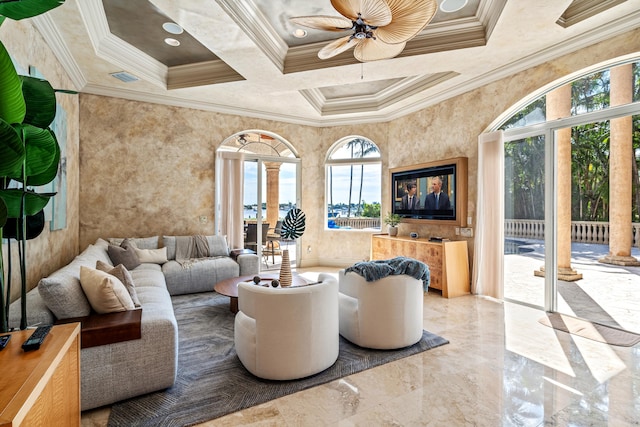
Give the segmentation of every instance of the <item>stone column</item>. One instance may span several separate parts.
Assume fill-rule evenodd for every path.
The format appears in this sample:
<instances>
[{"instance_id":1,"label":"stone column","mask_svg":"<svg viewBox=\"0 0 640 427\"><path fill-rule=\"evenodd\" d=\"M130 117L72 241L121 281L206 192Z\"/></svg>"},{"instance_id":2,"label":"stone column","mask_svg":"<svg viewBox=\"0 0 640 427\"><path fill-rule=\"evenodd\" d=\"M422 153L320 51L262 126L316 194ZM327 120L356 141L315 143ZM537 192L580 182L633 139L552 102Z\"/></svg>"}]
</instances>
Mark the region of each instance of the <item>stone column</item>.
<instances>
[{"instance_id":1,"label":"stone column","mask_svg":"<svg viewBox=\"0 0 640 427\"><path fill-rule=\"evenodd\" d=\"M610 120L610 167L609 192L610 196L609 217L609 254L598 261L605 263L619 265L640 265L637 259L631 256L632 238L632 163L634 159L632 140L632 116L627 116ZM611 68L610 97L610 105L614 106L627 104L632 102L633 86L632 63Z\"/></svg>"},{"instance_id":2,"label":"stone column","mask_svg":"<svg viewBox=\"0 0 640 427\"><path fill-rule=\"evenodd\" d=\"M571 184L572 180L571 165L571 127L556 132L558 174L556 183L557 193L556 211L557 217L557 255L558 279L565 281L574 281L582 279L582 275L577 273L571 266ZM550 121L571 116L571 85L567 84L546 94L546 120ZM533 273L537 276L545 276L542 268Z\"/></svg>"},{"instance_id":3,"label":"stone column","mask_svg":"<svg viewBox=\"0 0 640 427\"><path fill-rule=\"evenodd\" d=\"M277 221L279 217L279 174L281 163L275 162L264 162L266 173L267 189L266 206L266 219L263 221L269 223L270 227L275 227Z\"/></svg>"}]
</instances>

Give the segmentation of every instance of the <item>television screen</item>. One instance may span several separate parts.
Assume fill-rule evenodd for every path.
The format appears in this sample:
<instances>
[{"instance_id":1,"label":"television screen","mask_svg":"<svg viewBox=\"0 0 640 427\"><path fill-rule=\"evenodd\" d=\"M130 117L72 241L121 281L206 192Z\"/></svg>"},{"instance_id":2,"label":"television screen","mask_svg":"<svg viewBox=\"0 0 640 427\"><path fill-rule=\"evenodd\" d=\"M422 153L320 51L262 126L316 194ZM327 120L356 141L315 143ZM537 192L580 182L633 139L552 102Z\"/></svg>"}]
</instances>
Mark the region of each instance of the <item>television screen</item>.
<instances>
[{"instance_id":1,"label":"television screen","mask_svg":"<svg viewBox=\"0 0 640 427\"><path fill-rule=\"evenodd\" d=\"M405 219L456 220L456 197L457 163L434 166L418 166L404 170L396 171L391 173L392 191L392 212L398 214Z\"/></svg>"}]
</instances>

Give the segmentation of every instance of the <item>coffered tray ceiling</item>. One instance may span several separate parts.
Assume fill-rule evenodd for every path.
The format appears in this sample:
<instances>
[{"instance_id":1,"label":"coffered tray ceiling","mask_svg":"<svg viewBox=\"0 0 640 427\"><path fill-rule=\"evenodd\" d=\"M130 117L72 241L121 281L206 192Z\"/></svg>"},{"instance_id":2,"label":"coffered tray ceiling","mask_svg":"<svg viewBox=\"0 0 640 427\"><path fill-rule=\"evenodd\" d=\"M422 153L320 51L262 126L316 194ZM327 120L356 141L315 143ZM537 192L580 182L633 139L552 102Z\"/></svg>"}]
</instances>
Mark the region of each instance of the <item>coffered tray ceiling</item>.
<instances>
[{"instance_id":1,"label":"coffered tray ceiling","mask_svg":"<svg viewBox=\"0 0 640 427\"><path fill-rule=\"evenodd\" d=\"M503 77L640 26L640 12L636 0L469 0L461 10L449 14L439 10L431 23L394 59L360 63L348 51L327 60L320 60L316 53L327 43L346 34L307 29L306 37L298 38L293 35L298 28L288 20L296 16L325 15L339 16L328 0L150 0L67 0L64 5L33 20L81 92L318 126L387 121L426 107ZM185 30L178 35L164 31L162 23L178 23ZM113 73L120 73L127 82L114 78Z\"/></svg>"}]
</instances>

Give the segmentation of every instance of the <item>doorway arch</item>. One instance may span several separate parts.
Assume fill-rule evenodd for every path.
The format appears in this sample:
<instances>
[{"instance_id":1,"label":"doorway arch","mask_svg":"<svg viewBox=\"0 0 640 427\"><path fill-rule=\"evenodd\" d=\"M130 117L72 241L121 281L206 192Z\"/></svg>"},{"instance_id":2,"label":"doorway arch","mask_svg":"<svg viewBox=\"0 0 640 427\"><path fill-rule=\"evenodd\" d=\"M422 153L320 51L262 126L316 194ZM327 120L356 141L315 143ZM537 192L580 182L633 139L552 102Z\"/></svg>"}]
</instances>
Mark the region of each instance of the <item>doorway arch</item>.
<instances>
[{"instance_id":1,"label":"doorway arch","mask_svg":"<svg viewBox=\"0 0 640 427\"><path fill-rule=\"evenodd\" d=\"M500 133L501 153L504 157L500 169L505 171L502 213L505 249L498 255L505 258L503 288L507 283L520 285L527 293L524 304L550 311L558 311L626 329L640 330L640 324L623 321L615 311L606 308L594 318L587 317L595 310L585 310L585 304L595 307L601 306L594 291L598 288L587 283L587 277L603 270L609 259L625 258L624 262L634 262L632 254L618 253L622 245L618 243L611 246L611 235L615 233L626 237L628 233L621 225L631 227L631 221L607 218L590 221L575 217L575 207L576 175L577 156L581 154L581 139L592 124L608 130L603 137L607 142L598 149L590 149L608 158L604 166L611 175L600 186L607 189L607 198L619 189L621 181L612 177L620 170L632 177L631 166L620 167L614 160L632 157L636 165L640 162L640 151L635 140L634 151L628 150L626 155L614 154L615 144L609 145L609 139L613 140L613 122L625 118L634 125L632 132L640 129L640 56L636 53L597 64L570 74L547 85L527 96L496 118L481 138ZM536 165L531 156L523 163L531 166L527 181L529 187L537 185L538 191L528 199L535 208L533 200L540 201L540 217L523 225L518 216L509 217L508 209L517 210L527 206L525 202L511 205L516 199L512 187L517 181L515 165L507 160L509 149L520 155L534 153L539 161ZM573 249L584 241L575 228L583 226L594 230L602 220L606 222L606 230L602 232L604 241L592 243L608 245L609 255L605 252L588 264L583 253ZM532 283L509 275L506 258L521 255L520 250L540 255L534 269L518 267L517 272L525 271L529 277L535 269L538 282L544 284L539 293L531 293ZM619 102L621 96L608 91L621 71L633 83L624 101ZM588 96L579 97L582 87L590 78L601 79L603 88L588 85ZM581 99L604 97L600 106L581 105ZM612 280L598 280L605 294ZM589 163L586 167L578 167L578 171L589 171L600 166ZM564 100L564 113L558 113L558 102ZM514 301L513 295L505 292L504 299ZM538 242L530 242L531 233L536 234ZM523 231L530 234L515 236L511 233ZM562 185L569 185L568 196ZM617 183L610 190L609 181ZM479 171L479 179L487 171ZM622 195L631 198L630 191ZM482 199L481 189L477 199ZM479 151L483 151L481 141ZM577 260L578 268L573 268Z\"/></svg>"},{"instance_id":2,"label":"doorway arch","mask_svg":"<svg viewBox=\"0 0 640 427\"><path fill-rule=\"evenodd\" d=\"M274 234L277 223L289 209L300 206L301 201L300 176L300 159L294 146L287 140L278 134L262 129L247 129L235 133L226 138L217 150L216 163L216 230L223 230L224 224L219 224L219 218L225 218L225 199L222 189L229 183L220 161L223 157L235 157L241 164L241 173L233 176L240 182L233 182L235 198L242 202L242 226L255 223L258 230L268 227L272 240L277 240ZM265 236L261 233L257 233L257 239L254 247L262 262L260 267L269 267L268 259L264 256ZM270 247L272 266L275 267L275 256L280 253L278 245L273 243ZM293 266L300 257L298 245L296 245L295 255L290 258Z\"/></svg>"}]
</instances>

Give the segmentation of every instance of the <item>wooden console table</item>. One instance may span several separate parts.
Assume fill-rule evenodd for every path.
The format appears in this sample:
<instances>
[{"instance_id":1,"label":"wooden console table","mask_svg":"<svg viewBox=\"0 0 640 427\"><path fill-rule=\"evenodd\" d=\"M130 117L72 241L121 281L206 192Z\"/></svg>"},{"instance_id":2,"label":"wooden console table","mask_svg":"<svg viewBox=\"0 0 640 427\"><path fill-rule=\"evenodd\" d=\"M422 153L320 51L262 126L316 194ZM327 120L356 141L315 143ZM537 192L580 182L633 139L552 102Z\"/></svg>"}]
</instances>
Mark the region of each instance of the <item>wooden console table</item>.
<instances>
[{"instance_id":1,"label":"wooden console table","mask_svg":"<svg viewBox=\"0 0 640 427\"><path fill-rule=\"evenodd\" d=\"M0 427L11 426L80 426L80 323L53 326L39 350L24 352L20 346L33 333L33 329L10 333L12 337L5 349L0 352L0 367L2 371L0 378Z\"/></svg>"},{"instance_id":2,"label":"wooden console table","mask_svg":"<svg viewBox=\"0 0 640 427\"><path fill-rule=\"evenodd\" d=\"M444 298L452 298L470 293L469 267L467 247L467 241L453 241L431 242L427 239L413 239L407 236L390 236L386 234L373 234L371 244L371 260L389 259L398 256L404 256L416 259L423 262L429 266L430 274L430 287L441 290Z\"/></svg>"}]
</instances>

